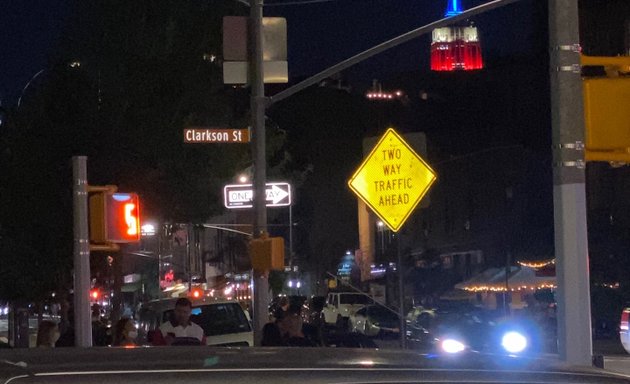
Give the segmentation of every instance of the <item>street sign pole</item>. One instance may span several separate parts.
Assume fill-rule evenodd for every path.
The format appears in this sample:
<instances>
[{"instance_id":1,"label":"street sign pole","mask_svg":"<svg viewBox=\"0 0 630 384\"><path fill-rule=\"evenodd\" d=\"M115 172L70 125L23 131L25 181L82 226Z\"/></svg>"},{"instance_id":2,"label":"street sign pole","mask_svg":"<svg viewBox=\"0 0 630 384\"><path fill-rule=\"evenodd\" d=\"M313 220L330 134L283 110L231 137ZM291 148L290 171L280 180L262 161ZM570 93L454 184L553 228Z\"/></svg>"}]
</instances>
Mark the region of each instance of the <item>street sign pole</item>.
<instances>
[{"instance_id":1,"label":"street sign pole","mask_svg":"<svg viewBox=\"0 0 630 384\"><path fill-rule=\"evenodd\" d=\"M263 36L262 32L263 0L250 0L250 39L251 43L250 50L251 116L252 137L254 164L254 208L255 212L253 238L258 238L267 231L266 190L266 143L265 120L265 102L263 68ZM268 310L267 306L269 302L268 272L258 272L253 273L254 285L253 299L254 319L254 342L256 346L260 346L262 335L262 330L268 319Z\"/></svg>"},{"instance_id":2,"label":"street sign pole","mask_svg":"<svg viewBox=\"0 0 630 384\"><path fill-rule=\"evenodd\" d=\"M73 252L74 270L74 321L75 347L92 347L92 335L89 298L90 280L90 250L88 226L88 192L87 169L87 156L76 156L72 158L73 174L73 190L74 248Z\"/></svg>"},{"instance_id":3,"label":"street sign pole","mask_svg":"<svg viewBox=\"0 0 630 384\"><path fill-rule=\"evenodd\" d=\"M551 98L553 160L555 236L555 247L557 271L558 335L559 352L561 360L573 365L592 366L591 318L586 214L584 144L584 119L582 81L581 77L577 2L573 0L549 0L549 27Z\"/></svg>"},{"instance_id":4,"label":"street sign pole","mask_svg":"<svg viewBox=\"0 0 630 384\"><path fill-rule=\"evenodd\" d=\"M401 234L396 234L397 259L399 302L399 308L398 312L399 320L399 328L400 344L402 350L406 349L406 333L404 307L404 271L402 259L401 244Z\"/></svg>"},{"instance_id":5,"label":"street sign pole","mask_svg":"<svg viewBox=\"0 0 630 384\"><path fill-rule=\"evenodd\" d=\"M402 137L394 129L389 128L372 149L347 184L360 199L364 201L382 221L386 225L394 232L398 232L422 199L436 179L435 173ZM404 307L404 271L402 250L401 235L396 233L398 285L398 305L400 344L402 349L406 349L406 329Z\"/></svg>"}]
</instances>

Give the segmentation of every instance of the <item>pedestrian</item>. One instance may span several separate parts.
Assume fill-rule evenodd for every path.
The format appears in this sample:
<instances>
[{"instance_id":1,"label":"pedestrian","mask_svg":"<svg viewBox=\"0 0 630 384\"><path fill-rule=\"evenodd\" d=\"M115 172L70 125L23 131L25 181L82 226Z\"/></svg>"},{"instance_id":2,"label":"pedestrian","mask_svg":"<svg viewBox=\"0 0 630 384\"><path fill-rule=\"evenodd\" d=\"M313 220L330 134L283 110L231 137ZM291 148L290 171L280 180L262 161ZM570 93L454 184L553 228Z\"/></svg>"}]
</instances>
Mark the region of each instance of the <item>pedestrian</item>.
<instances>
[{"instance_id":1,"label":"pedestrian","mask_svg":"<svg viewBox=\"0 0 630 384\"><path fill-rule=\"evenodd\" d=\"M136 346L136 339L138 335L136 328L133 321L129 318L125 317L118 321L114 329L113 346Z\"/></svg>"},{"instance_id":2,"label":"pedestrian","mask_svg":"<svg viewBox=\"0 0 630 384\"><path fill-rule=\"evenodd\" d=\"M282 296L279 301L277 309L274 312L274 317L276 322L278 322L282 320L287 313L289 306L289 300L286 296Z\"/></svg>"},{"instance_id":3,"label":"pedestrian","mask_svg":"<svg viewBox=\"0 0 630 384\"><path fill-rule=\"evenodd\" d=\"M63 298L60 304L60 312L61 318L58 327L61 335L59 339L56 343L56 347L72 347L75 345L74 324L74 311L72 305L72 298Z\"/></svg>"},{"instance_id":4,"label":"pedestrian","mask_svg":"<svg viewBox=\"0 0 630 384\"><path fill-rule=\"evenodd\" d=\"M54 348L56 343L60 336L58 325L54 322L49 320L44 320L39 324L36 342L36 347L47 348Z\"/></svg>"},{"instance_id":5,"label":"pedestrian","mask_svg":"<svg viewBox=\"0 0 630 384\"><path fill-rule=\"evenodd\" d=\"M284 346L286 345L281 337L280 330L276 322L269 322L263 327L261 345L264 346Z\"/></svg>"},{"instance_id":6,"label":"pedestrian","mask_svg":"<svg viewBox=\"0 0 630 384\"><path fill-rule=\"evenodd\" d=\"M92 346L107 346L112 339L108 337L108 333L107 324L103 320L101 316L101 308L98 304L94 304L92 307L91 321L92 325Z\"/></svg>"},{"instance_id":7,"label":"pedestrian","mask_svg":"<svg viewBox=\"0 0 630 384\"><path fill-rule=\"evenodd\" d=\"M310 343L305 337L302 330L303 326L303 321L301 315L301 305L298 303L292 303L284 316L278 323L278 327L282 338L289 346L310 346Z\"/></svg>"},{"instance_id":8,"label":"pedestrian","mask_svg":"<svg viewBox=\"0 0 630 384\"><path fill-rule=\"evenodd\" d=\"M186 298L181 298L176 301L173 318L160 326L159 331L155 333L154 341L154 345L206 345L206 337L204 331L201 327L190 320L192 309L192 304L190 300Z\"/></svg>"}]
</instances>

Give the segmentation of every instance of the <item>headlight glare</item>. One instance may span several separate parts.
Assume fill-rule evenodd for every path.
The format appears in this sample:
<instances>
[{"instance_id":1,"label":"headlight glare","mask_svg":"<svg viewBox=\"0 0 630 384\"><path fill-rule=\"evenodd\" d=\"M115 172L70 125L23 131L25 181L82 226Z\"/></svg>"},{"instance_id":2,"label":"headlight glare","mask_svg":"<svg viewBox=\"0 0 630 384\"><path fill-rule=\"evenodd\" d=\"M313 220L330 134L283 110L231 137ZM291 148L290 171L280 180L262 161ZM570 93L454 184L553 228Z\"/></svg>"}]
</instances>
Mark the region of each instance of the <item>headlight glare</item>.
<instances>
[{"instance_id":1,"label":"headlight glare","mask_svg":"<svg viewBox=\"0 0 630 384\"><path fill-rule=\"evenodd\" d=\"M519 332L511 331L504 334L503 336L501 345L507 352L512 353L519 353L526 349L527 345L527 338Z\"/></svg>"},{"instance_id":2,"label":"headlight glare","mask_svg":"<svg viewBox=\"0 0 630 384\"><path fill-rule=\"evenodd\" d=\"M454 354L459 353L465 350L465 345L459 341L454 339L446 339L442 341L441 346L442 350L447 353Z\"/></svg>"}]
</instances>

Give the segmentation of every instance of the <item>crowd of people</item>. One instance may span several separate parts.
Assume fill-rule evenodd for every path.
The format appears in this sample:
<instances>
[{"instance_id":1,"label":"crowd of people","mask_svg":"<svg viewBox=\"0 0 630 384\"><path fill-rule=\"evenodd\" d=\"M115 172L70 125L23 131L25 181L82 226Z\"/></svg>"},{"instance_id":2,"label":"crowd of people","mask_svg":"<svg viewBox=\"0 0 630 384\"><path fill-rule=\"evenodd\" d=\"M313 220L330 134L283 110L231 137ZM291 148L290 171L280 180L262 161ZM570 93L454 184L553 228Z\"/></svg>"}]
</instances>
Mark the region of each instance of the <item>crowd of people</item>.
<instances>
[{"instance_id":1,"label":"crowd of people","mask_svg":"<svg viewBox=\"0 0 630 384\"><path fill-rule=\"evenodd\" d=\"M278 307L262 330L261 346L324 346L322 334L323 323L318 317L305 324L301 313L302 305L296 302L290 302L287 297L282 297ZM148 335L149 342L154 346L173 345L206 345L206 338L205 333L201 326L191 321L192 303L188 298L181 298L176 301L171 320L164 323ZM95 310L92 315L93 346L115 346L128 347L137 345L138 332L135 321L132 317L123 317L110 328L106 324L102 319L99 312ZM49 320L43 320L39 325L36 343L37 347L50 348L74 345L74 330L71 322L65 321L59 323Z\"/></svg>"},{"instance_id":2,"label":"crowd of people","mask_svg":"<svg viewBox=\"0 0 630 384\"><path fill-rule=\"evenodd\" d=\"M190 320L192 309L192 302L186 298L181 298L176 302L172 320L166 322L158 329L152 333L152 344L157 346L162 345L206 345L206 337L202 328ZM103 322L97 307L92 313L92 333L94 346L112 346L129 347L137 345L138 333L135 320L131 317L126 316L117 321L111 329ZM39 323L36 342L36 347L47 348L74 346L74 330L71 319L57 323L51 320L44 320Z\"/></svg>"},{"instance_id":3,"label":"crowd of people","mask_svg":"<svg viewBox=\"0 0 630 384\"><path fill-rule=\"evenodd\" d=\"M322 328L323 324L320 320L320 316L316 316L307 324L304 323L302 315L302 305L298 302L291 303L287 297L282 297L272 319L263 328L261 346L298 346L302 347L317 346L323 346L324 344ZM317 310L313 313L319 313Z\"/></svg>"}]
</instances>

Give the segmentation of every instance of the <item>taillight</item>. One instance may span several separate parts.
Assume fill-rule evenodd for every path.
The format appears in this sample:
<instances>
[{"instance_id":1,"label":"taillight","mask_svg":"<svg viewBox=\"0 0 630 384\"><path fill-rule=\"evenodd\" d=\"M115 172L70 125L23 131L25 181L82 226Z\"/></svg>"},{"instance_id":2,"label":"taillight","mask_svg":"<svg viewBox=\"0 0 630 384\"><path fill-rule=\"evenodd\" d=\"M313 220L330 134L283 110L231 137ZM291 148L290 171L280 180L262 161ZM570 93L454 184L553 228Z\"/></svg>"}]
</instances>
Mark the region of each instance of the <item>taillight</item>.
<instances>
[{"instance_id":1,"label":"taillight","mask_svg":"<svg viewBox=\"0 0 630 384\"><path fill-rule=\"evenodd\" d=\"M629 324L630 310L629 308L622 310L622 313L620 325L620 330L627 331L629 330Z\"/></svg>"}]
</instances>

